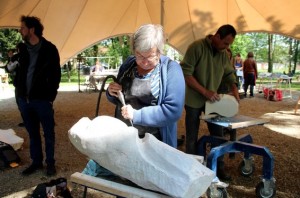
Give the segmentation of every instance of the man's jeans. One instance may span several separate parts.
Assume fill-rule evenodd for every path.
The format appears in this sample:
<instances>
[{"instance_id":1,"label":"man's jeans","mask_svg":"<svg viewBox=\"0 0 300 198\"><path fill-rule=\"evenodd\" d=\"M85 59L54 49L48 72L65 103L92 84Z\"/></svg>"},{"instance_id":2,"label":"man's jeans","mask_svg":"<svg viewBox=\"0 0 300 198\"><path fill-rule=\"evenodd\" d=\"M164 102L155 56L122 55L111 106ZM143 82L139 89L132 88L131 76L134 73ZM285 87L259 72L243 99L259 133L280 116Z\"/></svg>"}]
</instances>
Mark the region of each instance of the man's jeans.
<instances>
[{"instance_id":1,"label":"man's jeans","mask_svg":"<svg viewBox=\"0 0 300 198\"><path fill-rule=\"evenodd\" d=\"M205 111L204 110L204 107L200 108L193 108L185 105L186 115L185 119L186 133L186 153L191 154L197 154L197 149L198 133L200 125L200 118L201 112Z\"/></svg>"},{"instance_id":2,"label":"man's jeans","mask_svg":"<svg viewBox=\"0 0 300 198\"><path fill-rule=\"evenodd\" d=\"M29 134L30 140L30 154L33 164L43 164L43 157L42 144L40 132L40 124L42 125L44 134L45 142L46 161L47 165L54 165L55 161L54 156L55 136L54 127L55 124L54 119L54 115L53 106L51 102L42 100L27 100L24 98L18 98L19 107L21 112L23 116L25 126Z\"/></svg>"}]
</instances>

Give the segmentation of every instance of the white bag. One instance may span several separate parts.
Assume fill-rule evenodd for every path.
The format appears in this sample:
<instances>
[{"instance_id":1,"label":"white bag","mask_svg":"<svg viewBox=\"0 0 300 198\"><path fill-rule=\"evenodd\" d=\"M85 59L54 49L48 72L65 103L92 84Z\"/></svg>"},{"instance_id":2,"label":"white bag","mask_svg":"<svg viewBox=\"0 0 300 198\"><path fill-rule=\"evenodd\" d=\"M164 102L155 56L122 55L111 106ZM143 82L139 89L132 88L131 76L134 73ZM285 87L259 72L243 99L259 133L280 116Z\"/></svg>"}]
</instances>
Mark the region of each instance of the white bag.
<instances>
[{"instance_id":1,"label":"white bag","mask_svg":"<svg viewBox=\"0 0 300 198\"><path fill-rule=\"evenodd\" d=\"M241 70L236 70L237 77L238 76L243 76L243 71Z\"/></svg>"}]
</instances>

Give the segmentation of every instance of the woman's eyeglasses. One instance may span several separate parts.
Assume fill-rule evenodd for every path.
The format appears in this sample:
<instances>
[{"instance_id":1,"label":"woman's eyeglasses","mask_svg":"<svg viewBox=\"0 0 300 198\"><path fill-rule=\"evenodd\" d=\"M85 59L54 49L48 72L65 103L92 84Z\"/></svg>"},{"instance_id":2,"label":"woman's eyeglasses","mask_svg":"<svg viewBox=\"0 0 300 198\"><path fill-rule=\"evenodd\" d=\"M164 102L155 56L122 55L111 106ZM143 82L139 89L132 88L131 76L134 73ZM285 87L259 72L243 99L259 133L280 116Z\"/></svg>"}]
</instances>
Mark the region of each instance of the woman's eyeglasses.
<instances>
[{"instance_id":1,"label":"woman's eyeglasses","mask_svg":"<svg viewBox=\"0 0 300 198\"><path fill-rule=\"evenodd\" d=\"M146 61L151 62L155 61L158 55L157 53L154 55L148 56L150 57L145 57L137 53L136 54L135 56L137 61Z\"/></svg>"}]
</instances>

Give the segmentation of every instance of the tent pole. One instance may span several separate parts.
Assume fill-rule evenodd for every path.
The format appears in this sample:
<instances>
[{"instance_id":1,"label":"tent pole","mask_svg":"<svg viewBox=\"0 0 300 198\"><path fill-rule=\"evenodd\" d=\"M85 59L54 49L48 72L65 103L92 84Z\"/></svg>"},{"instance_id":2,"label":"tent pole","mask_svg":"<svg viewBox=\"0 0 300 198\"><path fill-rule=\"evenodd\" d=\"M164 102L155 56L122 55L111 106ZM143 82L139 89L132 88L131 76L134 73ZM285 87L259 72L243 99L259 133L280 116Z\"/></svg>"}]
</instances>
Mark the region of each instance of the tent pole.
<instances>
[{"instance_id":1,"label":"tent pole","mask_svg":"<svg viewBox=\"0 0 300 198\"><path fill-rule=\"evenodd\" d=\"M78 54L77 59L79 61L78 70L78 92L81 93L82 91L80 89L80 74L81 64L83 60L83 56L82 58L81 54Z\"/></svg>"},{"instance_id":2,"label":"tent pole","mask_svg":"<svg viewBox=\"0 0 300 198\"><path fill-rule=\"evenodd\" d=\"M161 0L161 18L160 16L161 21L162 22L160 22L163 27L164 25L164 6L165 0Z\"/></svg>"}]
</instances>

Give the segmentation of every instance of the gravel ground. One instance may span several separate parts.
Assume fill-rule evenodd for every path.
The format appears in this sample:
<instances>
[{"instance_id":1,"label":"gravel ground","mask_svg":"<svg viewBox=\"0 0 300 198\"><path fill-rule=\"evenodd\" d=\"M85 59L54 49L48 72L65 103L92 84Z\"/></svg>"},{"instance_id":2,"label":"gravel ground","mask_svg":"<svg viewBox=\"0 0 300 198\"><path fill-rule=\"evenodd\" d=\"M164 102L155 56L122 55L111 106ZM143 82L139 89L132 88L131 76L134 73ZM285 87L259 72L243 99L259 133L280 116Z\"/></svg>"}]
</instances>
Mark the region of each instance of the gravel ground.
<instances>
[{"instance_id":1,"label":"gravel ground","mask_svg":"<svg viewBox=\"0 0 300 198\"><path fill-rule=\"evenodd\" d=\"M71 174L75 172L81 172L85 166L87 158L77 151L70 142L68 138L68 131L81 117L89 117L91 120L95 115L98 93L92 92L85 92L79 93L77 87L61 87L54 105L56 120L56 147L57 175L53 177L46 177L44 171L39 171L29 176L25 177L19 173L30 164L29 151L29 141L26 129L16 126L21 120L13 95L13 90L6 89L0 91L0 129L8 129L12 128L18 136L24 138L24 144L18 153L22 161L18 167L4 170L0 172L0 179L1 183L0 192L0 197L24 197L33 190L38 183L46 182L59 177L64 177L69 180ZM268 101L264 99L262 94L257 93L254 98L246 98L241 100L239 114L249 116L256 118L263 118L269 120L269 123L262 126L256 126L245 128L238 130L238 135L250 133L255 144L266 147L270 150L274 157L274 169L273 173L276 180L277 198L295 198L300 196L300 180L298 179L300 174L300 118L300 108L297 115L294 114L294 108L296 103L295 99L299 97L300 93L293 92L293 100L289 98L279 102ZM244 156L238 152L232 160L226 155L225 159L226 163L226 168L233 178L227 189L229 197L239 198L244 197L250 198L255 197L255 187L261 181L262 175L262 157L254 154L254 159L255 171L250 177L246 178L240 175L238 167ZM114 106L107 101L104 94L101 99L99 115L114 115ZM73 185L69 182L73 197L81 197L83 192L82 186ZM184 112L178 124L178 136L185 135L184 124ZM88 197L114 197L92 190L88 190ZM202 120L199 137L209 133L205 124ZM184 144L177 149L184 151Z\"/></svg>"}]
</instances>

